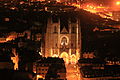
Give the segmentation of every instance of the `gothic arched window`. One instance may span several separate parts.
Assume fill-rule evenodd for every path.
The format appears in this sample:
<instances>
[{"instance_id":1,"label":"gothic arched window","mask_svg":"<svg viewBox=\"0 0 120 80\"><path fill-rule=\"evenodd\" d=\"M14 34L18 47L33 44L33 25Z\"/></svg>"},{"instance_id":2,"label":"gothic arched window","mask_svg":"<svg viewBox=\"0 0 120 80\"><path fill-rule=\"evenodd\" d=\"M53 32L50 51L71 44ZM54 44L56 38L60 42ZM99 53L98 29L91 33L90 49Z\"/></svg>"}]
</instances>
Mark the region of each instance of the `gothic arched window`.
<instances>
[{"instance_id":1,"label":"gothic arched window","mask_svg":"<svg viewBox=\"0 0 120 80\"><path fill-rule=\"evenodd\" d=\"M57 27L55 25L54 29L54 33L57 33Z\"/></svg>"},{"instance_id":2,"label":"gothic arched window","mask_svg":"<svg viewBox=\"0 0 120 80\"><path fill-rule=\"evenodd\" d=\"M68 43L67 38L65 37L63 37L61 41L61 45L67 45Z\"/></svg>"}]
</instances>

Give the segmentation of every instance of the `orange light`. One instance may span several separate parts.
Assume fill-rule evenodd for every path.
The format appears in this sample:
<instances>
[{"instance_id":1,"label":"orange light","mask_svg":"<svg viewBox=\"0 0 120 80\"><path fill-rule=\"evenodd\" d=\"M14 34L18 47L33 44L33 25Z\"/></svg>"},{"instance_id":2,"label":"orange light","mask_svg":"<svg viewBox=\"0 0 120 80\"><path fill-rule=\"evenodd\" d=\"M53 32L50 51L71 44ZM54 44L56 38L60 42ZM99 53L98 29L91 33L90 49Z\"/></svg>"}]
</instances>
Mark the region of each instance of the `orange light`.
<instances>
[{"instance_id":1,"label":"orange light","mask_svg":"<svg viewBox=\"0 0 120 80\"><path fill-rule=\"evenodd\" d=\"M69 61L69 60L67 52L62 52L60 56L61 59L62 57L66 64L67 63L68 65Z\"/></svg>"},{"instance_id":2,"label":"orange light","mask_svg":"<svg viewBox=\"0 0 120 80\"><path fill-rule=\"evenodd\" d=\"M72 6L74 6L78 8L80 8L80 5L78 4L73 3Z\"/></svg>"},{"instance_id":3,"label":"orange light","mask_svg":"<svg viewBox=\"0 0 120 80\"><path fill-rule=\"evenodd\" d=\"M59 3L60 3L60 0L55 0Z\"/></svg>"},{"instance_id":4,"label":"orange light","mask_svg":"<svg viewBox=\"0 0 120 80\"><path fill-rule=\"evenodd\" d=\"M97 11L92 9L83 9L92 13L97 13Z\"/></svg>"},{"instance_id":5,"label":"orange light","mask_svg":"<svg viewBox=\"0 0 120 80\"><path fill-rule=\"evenodd\" d=\"M14 66L14 70L17 70L18 68L18 56L14 56L16 57L11 57L11 59L15 65Z\"/></svg>"},{"instance_id":6,"label":"orange light","mask_svg":"<svg viewBox=\"0 0 120 80\"><path fill-rule=\"evenodd\" d=\"M7 22L11 20L9 18L5 18L5 22L6 20Z\"/></svg>"},{"instance_id":7,"label":"orange light","mask_svg":"<svg viewBox=\"0 0 120 80\"><path fill-rule=\"evenodd\" d=\"M92 13L97 13L98 11L97 10L97 6L92 4L86 4L83 8L83 9Z\"/></svg>"},{"instance_id":8,"label":"orange light","mask_svg":"<svg viewBox=\"0 0 120 80\"><path fill-rule=\"evenodd\" d=\"M74 53L72 56L71 54L71 63L74 64L75 64L77 60L76 61L76 57Z\"/></svg>"},{"instance_id":9,"label":"orange light","mask_svg":"<svg viewBox=\"0 0 120 80\"><path fill-rule=\"evenodd\" d=\"M120 1L118 1L117 0L116 5L120 5Z\"/></svg>"},{"instance_id":10,"label":"orange light","mask_svg":"<svg viewBox=\"0 0 120 80\"><path fill-rule=\"evenodd\" d=\"M51 57L59 57L57 56L59 55L55 54Z\"/></svg>"},{"instance_id":11,"label":"orange light","mask_svg":"<svg viewBox=\"0 0 120 80\"><path fill-rule=\"evenodd\" d=\"M22 1L21 0L20 4L24 4L26 2Z\"/></svg>"},{"instance_id":12,"label":"orange light","mask_svg":"<svg viewBox=\"0 0 120 80\"><path fill-rule=\"evenodd\" d=\"M44 78L43 77L42 75L37 75L37 80L40 78Z\"/></svg>"},{"instance_id":13,"label":"orange light","mask_svg":"<svg viewBox=\"0 0 120 80\"><path fill-rule=\"evenodd\" d=\"M10 36L6 38L6 41L10 41L15 39L15 36Z\"/></svg>"}]
</instances>

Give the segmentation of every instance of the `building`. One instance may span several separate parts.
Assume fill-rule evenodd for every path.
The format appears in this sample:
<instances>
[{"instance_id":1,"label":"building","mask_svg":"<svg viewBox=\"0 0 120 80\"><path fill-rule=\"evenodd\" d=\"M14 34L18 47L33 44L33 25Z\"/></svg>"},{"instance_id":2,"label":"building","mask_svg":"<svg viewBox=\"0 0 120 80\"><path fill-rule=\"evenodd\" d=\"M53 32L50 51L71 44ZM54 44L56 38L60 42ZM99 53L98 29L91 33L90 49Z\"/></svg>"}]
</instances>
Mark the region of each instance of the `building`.
<instances>
[{"instance_id":1,"label":"building","mask_svg":"<svg viewBox=\"0 0 120 80\"><path fill-rule=\"evenodd\" d=\"M116 21L120 21L120 11L113 11L112 14L112 19Z\"/></svg>"},{"instance_id":2,"label":"building","mask_svg":"<svg viewBox=\"0 0 120 80\"><path fill-rule=\"evenodd\" d=\"M95 57L94 52L84 52L83 54L83 58L89 58L93 59Z\"/></svg>"},{"instance_id":3,"label":"building","mask_svg":"<svg viewBox=\"0 0 120 80\"><path fill-rule=\"evenodd\" d=\"M89 58L88 59L84 58L83 59L79 59L78 63L79 67L82 67L80 68L87 66L88 66L94 69L104 69L105 61L94 58L93 59Z\"/></svg>"},{"instance_id":4,"label":"building","mask_svg":"<svg viewBox=\"0 0 120 80\"><path fill-rule=\"evenodd\" d=\"M37 80L40 78L44 79L47 78L46 80L48 80L48 78L51 79L49 78L57 77L57 79L64 80L66 80L66 70L64 62L64 60L59 58L54 58L50 57L46 58L45 57L43 58L39 61L36 63L36 68ZM60 77L54 76L52 75L57 75Z\"/></svg>"},{"instance_id":5,"label":"building","mask_svg":"<svg viewBox=\"0 0 120 80\"><path fill-rule=\"evenodd\" d=\"M103 68L101 68L97 69L99 68L94 68L90 66L83 67L81 68L81 72L83 79L84 80L119 80L120 78L119 69L120 71L120 66L116 65L111 65L113 66L106 66Z\"/></svg>"},{"instance_id":6,"label":"building","mask_svg":"<svg viewBox=\"0 0 120 80\"><path fill-rule=\"evenodd\" d=\"M63 58L66 63L77 63L75 62L79 59L80 55L81 43L81 39L80 26L79 19L75 18L76 17L72 18L70 17L66 18L62 16L60 19L60 17L52 16L48 19L47 27L45 35L45 44L44 49L43 51L45 52L42 52L45 57L56 57Z\"/></svg>"},{"instance_id":7,"label":"building","mask_svg":"<svg viewBox=\"0 0 120 80\"><path fill-rule=\"evenodd\" d=\"M119 80L120 78L119 69L120 71L120 66L118 64L114 64L112 65L105 62L106 61L98 58L92 58L94 59L88 58L84 58L82 59L81 59L77 62L80 62L78 64L80 68L80 70L82 77L83 80Z\"/></svg>"}]
</instances>

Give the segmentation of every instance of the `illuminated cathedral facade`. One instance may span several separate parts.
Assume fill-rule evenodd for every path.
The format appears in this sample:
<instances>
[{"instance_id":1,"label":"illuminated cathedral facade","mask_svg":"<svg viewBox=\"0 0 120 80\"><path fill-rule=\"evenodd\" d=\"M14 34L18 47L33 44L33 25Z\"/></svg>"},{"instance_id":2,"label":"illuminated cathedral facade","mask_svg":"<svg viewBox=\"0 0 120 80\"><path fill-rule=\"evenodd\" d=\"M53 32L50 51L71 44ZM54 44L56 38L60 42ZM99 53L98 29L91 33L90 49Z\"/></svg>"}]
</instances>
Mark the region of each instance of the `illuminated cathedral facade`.
<instances>
[{"instance_id":1,"label":"illuminated cathedral facade","mask_svg":"<svg viewBox=\"0 0 120 80\"><path fill-rule=\"evenodd\" d=\"M74 17L74 21L70 18L68 18L66 22L67 22L67 24L67 26L64 25L65 24L64 21L60 20L60 18L57 18L57 19L55 22L52 17L48 19L46 32L45 35L45 39L44 54L45 57L56 57L63 58L66 63L76 63L79 58L80 58L81 46L81 32L79 19L75 19ZM62 23L63 25L61 25Z\"/></svg>"}]
</instances>

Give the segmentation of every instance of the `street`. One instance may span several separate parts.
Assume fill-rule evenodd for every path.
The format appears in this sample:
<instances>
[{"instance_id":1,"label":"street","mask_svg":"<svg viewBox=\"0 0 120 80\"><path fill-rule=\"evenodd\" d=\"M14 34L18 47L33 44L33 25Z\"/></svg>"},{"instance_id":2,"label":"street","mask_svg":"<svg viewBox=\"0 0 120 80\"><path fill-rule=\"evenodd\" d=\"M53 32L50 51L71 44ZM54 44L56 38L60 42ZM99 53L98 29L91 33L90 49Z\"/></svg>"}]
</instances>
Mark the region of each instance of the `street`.
<instances>
[{"instance_id":1,"label":"street","mask_svg":"<svg viewBox=\"0 0 120 80\"><path fill-rule=\"evenodd\" d=\"M67 74L66 72L67 80L82 80L80 73L79 68L77 64L66 64L66 68Z\"/></svg>"}]
</instances>

